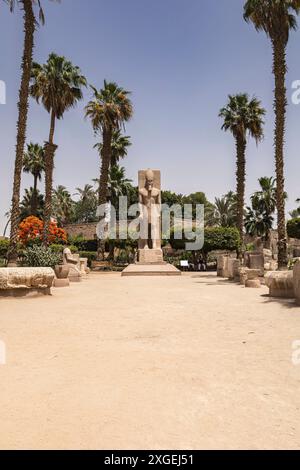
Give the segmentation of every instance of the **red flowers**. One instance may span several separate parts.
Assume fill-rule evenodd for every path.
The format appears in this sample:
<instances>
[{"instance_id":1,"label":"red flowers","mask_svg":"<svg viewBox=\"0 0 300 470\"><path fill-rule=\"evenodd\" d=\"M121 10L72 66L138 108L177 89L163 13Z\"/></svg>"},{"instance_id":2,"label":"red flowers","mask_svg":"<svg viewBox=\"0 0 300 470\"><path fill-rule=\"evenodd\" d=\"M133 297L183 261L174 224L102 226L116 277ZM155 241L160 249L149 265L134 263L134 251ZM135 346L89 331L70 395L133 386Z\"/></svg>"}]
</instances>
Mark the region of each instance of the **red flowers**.
<instances>
[{"instance_id":1,"label":"red flowers","mask_svg":"<svg viewBox=\"0 0 300 470\"><path fill-rule=\"evenodd\" d=\"M43 235L44 225L43 221L36 217L30 216L22 221L19 227L19 239L22 244L27 245L33 242L39 243L43 241ZM49 234L47 242L51 244L54 243L67 242L67 235L65 231L57 226L56 222L51 222L49 229Z\"/></svg>"}]
</instances>

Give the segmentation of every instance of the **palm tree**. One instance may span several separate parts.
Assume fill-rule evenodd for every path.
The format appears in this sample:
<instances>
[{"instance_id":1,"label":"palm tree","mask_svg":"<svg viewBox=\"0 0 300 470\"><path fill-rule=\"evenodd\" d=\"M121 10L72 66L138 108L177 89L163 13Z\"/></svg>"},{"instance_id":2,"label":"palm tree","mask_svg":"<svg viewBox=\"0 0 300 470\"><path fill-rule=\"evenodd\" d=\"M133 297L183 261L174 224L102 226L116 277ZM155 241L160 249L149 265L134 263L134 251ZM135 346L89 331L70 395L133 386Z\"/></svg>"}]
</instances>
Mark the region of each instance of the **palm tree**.
<instances>
[{"instance_id":1,"label":"palm tree","mask_svg":"<svg viewBox=\"0 0 300 470\"><path fill-rule=\"evenodd\" d=\"M24 156L23 165L23 171L26 173L31 173L34 178L34 182L32 195L31 208L31 214L36 215L38 203L38 198L37 183L41 180L42 174L45 170L45 155L44 148L37 144L31 143L27 145L27 151Z\"/></svg>"},{"instance_id":2,"label":"palm tree","mask_svg":"<svg viewBox=\"0 0 300 470\"><path fill-rule=\"evenodd\" d=\"M97 208L97 195L92 185L86 184L84 188L76 188L77 193L75 193L75 196L79 196L79 200L75 204L75 208L74 221L78 223L85 223L94 222L98 219L96 218Z\"/></svg>"},{"instance_id":3,"label":"palm tree","mask_svg":"<svg viewBox=\"0 0 300 470\"><path fill-rule=\"evenodd\" d=\"M300 215L300 205L298 208L290 212L289 215L293 218L298 218ZM297 199L296 202L298 204L300 203L300 199Z\"/></svg>"},{"instance_id":4,"label":"palm tree","mask_svg":"<svg viewBox=\"0 0 300 470\"><path fill-rule=\"evenodd\" d=\"M216 198L215 203L212 208L212 213L210 219L210 225L222 227L232 227L236 226L236 195L232 192L230 192L221 198Z\"/></svg>"},{"instance_id":5,"label":"palm tree","mask_svg":"<svg viewBox=\"0 0 300 470\"><path fill-rule=\"evenodd\" d=\"M30 91L32 96L39 103L40 101L51 116L49 139L45 146L45 162L46 166L45 187L45 231L44 238L46 243L52 212L52 197L53 181L54 157L57 147L54 143L54 137L56 121L62 119L65 112L76 105L78 101L83 98L82 87L87 85L86 79L81 73L80 69L64 58L53 53L50 55L46 64L42 65L35 63L33 64L31 78L31 87Z\"/></svg>"},{"instance_id":6,"label":"palm tree","mask_svg":"<svg viewBox=\"0 0 300 470\"><path fill-rule=\"evenodd\" d=\"M39 8L39 17L41 22L44 23L44 16L41 7L40 0L5 0L10 7L11 11L13 11L16 3L19 3L24 13L24 41L23 54L21 68L22 71L21 84L19 92L18 111L17 132L17 138L15 159L11 215L10 241L9 264L12 265L16 263L18 255L17 254L18 228L19 223L20 201L21 178L23 165L24 150L26 138L27 122L29 102L29 91L30 77L33 57L34 41L34 35L37 21L34 14L33 5L37 4Z\"/></svg>"},{"instance_id":7,"label":"palm tree","mask_svg":"<svg viewBox=\"0 0 300 470\"><path fill-rule=\"evenodd\" d=\"M248 94L238 94L233 96L229 94L229 100L227 106L220 110L220 116L224 121L222 129L226 131L230 131L233 135L236 141L237 169L236 175L237 181L237 224L241 238L243 241L244 227L244 208L245 190L246 168L246 160L245 156L248 136L253 137L257 143L263 139L263 127L264 123L263 118L265 111L262 107L260 101L255 98L249 99Z\"/></svg>"},{"instance_id":8,"label":"palm tree","mask_svg":"<svg viewBox=\"0 0 300 470\"><path fill-rule=\"evenodd\" d=\"M36 203L37 203L35 216L41 219L43 218L44 210L44 197L39 191L39 190L34 191L34 188L31 187L30 189L25 189L25 194L21 202L20 207L20 221L21 221L33 214L32 213L32 201L33 197L36 197Z\"/></svg>"},{"instance_id":9,"label":"palm tree","mask_svg":"<svg viewBox=\"0 0 300 470\"><path fill-rule=\"evenodd\" d=\"M120 87L115 83L104 81L104 87L98 91L96 88L92 87L94 94L94 99L90 101L86 107L86 117L90 119L95 132L101 132L102 136L102 144L99 148L102 161L101 166L98 201L99 205L103 205L107 203L108 192L109 170L112 160L112 145L114 132L120 130L121 126L131 118L133 114L133 109L132 104L129 98L129 92Z\"/></svg>"},{"instance_id":10,"label":"palm tree","mask_svg":"<svg viewBox=\"0 0 300 470\"><path fill-rule=\"evenodd\" d=\"M74 212L74 202L72 199L71 194L67 191L66 187L60 185L55 189L53 190L52 201L53 215L56 219L59 225L64 225L70 222Z\"/></svg>"},{"instance_id":11,"label":"palm tree","mask_svg":"<svg viewBox=\"0 0 300 470\"><path fill-rule=\"evenodd\" d=\"M244 17L247 22L252 22L257 31L264 31L271 40L273 52L273 71L275 79L275 98L274 102L275 118L275 156L276 170L277 192L278 228L278 259L279 269L285 269L287 265L287 247L286 234L285 205L284 150L284 144L287 101L286 90L286 75L287 71L286 56L286 52L290 31L297 29L297 20L295 15L298 15L300 11L300 0L247 0L244 7Z\"/></svg>"},{"instance_id":12,"label":"palm tree","mask_svg":"<svg viewBox=\"0 0 300 470\"><path fill-rule=\"evenodd\" d=\"M122 135L121 131L122 130L118 129L113 132L111 148L111 167L115 166L119 164L120 159L124 159L128 153L128 149L132 144L130 141L130 136L126 136ZM101 143L97 143L94 148L98 149L100 156L102 152L103 144Z\"/></svg>"},{"instance_id":13,"label":"palm tree","mask_svg":"<svg viewBox=\"0 0 300 470\"><path fill-rule=\"evenodd\" d=\"M263 177L259 179L260 190L254 193L251 198L252 206L258 210L265 213L274 214L276 207L276 182L275 178L271 177Z\"/></svg>"},{"instance_id":14,"label":"palm tree","mask_svg":"<svg viewBox=\"0 0 300 470\"><path fill-rule=\"evenodd\" d=\"M265 241L268 241L269 239L270 232L273 226L274 218L271 214L264 212L253 207L247 207L247 210L245 218L245 227L247 234L264 238Z\"/></svg>"},{"instance_id":15,"label":"palm tree","mask_svg":"<svg viewBox=\"0 0 300 470\"><path fill-rule=\"evenodd\" d=\"M247 211L245 219L245 226L247 234L263 237L267 243L270 239L270 232L273 226L274 218L273 216L276 210L276 180L272 177L263 177L259 179L260 190L254 193L251 198L252 207L247 207Z\"/></svg>"},{"instance_id":16,"label":"palm tree","mask_svg":"<svg viewBox=\"0 0 300 470\"><path fill-rule=\"evenodd\" d=\"M132 180L126 178L125 173L125 168L116 165L111 167L109 174L109 188L111 197L111 201L114 207L117 209L119 200L119 197L124 196L128 196L131 190L132 186Z\"/></svg>"}]
</instances>

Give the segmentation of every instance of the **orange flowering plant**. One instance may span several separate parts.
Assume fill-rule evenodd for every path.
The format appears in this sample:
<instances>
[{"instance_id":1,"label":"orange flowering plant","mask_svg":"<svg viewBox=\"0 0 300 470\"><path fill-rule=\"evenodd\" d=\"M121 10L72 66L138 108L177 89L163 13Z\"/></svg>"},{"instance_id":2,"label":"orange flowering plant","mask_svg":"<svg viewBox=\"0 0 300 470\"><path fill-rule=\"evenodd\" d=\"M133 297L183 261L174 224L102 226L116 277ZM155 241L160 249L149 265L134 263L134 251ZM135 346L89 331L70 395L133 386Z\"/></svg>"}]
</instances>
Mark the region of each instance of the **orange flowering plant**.
<instances>
[{"instance_id":1,"label":"orange flowering plant","mask_svg":"<svg viewBox=\"0 0 300 470\"><path fill-rule=\"evenodd\" d=\"M34 216L30 216L23 220L19 226L19 240L23 245L27 245L38 244L43 242L43 235L44 225L43 221L38 218ZM65 231L57 226L57 223L51 221L49 229L49 233L47 242L50 244L57 243L67 243L67 235Z\"/></svg>"}]
</instances>

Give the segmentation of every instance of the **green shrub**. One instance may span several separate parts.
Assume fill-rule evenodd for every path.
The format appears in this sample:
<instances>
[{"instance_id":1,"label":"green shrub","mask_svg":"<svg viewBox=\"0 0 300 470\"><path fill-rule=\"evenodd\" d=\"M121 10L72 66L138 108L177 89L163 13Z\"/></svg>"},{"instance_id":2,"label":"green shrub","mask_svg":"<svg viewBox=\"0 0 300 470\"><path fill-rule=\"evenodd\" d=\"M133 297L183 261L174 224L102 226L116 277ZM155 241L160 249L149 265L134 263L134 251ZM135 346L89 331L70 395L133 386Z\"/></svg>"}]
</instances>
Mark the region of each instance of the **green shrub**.
<instances>
[{"instance_id":1,"label":"green shrub","mask_svg":"<svg viewBox=\"0 0 300 470\"><path fill-rule=\"evenodd\" d=\"M27 248L24 252L24 256L23 265L30 267L49 267L53 268L57 265L61 263L62 259L61 255L53 252L50 248L46 248L42 246L34 246Z\"/></svg>"},{"instance_id":2,"label":"green shrub","mask_svg":"<svg viewBox=\"0 0 300 470\"><path fill-rule=\"evenodd\" d=\"M68 247L72 253L76 254L76 252L77 254L79 250L77 246L73 245L72 245L68 246Z\"/></svg>"},{"instance_id":3,"label":"green shrub","mask_svg":"<svg viewBox=\"0 0 300 470\"><path fill-rule=\"evenodd\" d=\"M239 232L237 228L228 228L218 227L216 228L206 228L205 233L204 246L202 251L205 253L208 253L212 251L221 250L236 251L241 245L241 241Z\"/></svg>"},{"instance_id":4,"label":"green shrub","mask_svg":"<svg viewBox=\"0 0 300 470\"><path fill-rule=\"evenodd\" d=\"M97 252L91 252L83 251L78 254L80 254L80 258L87 258L88 260L88 266L91 267L92 263L92 262L97 260Z\"/></svg>"},{"instance_id":5,"label":"green shrub","mask_svg":"<svg viewBox=\"0 0 300 470\"><path fill-rule=\"evenodd\" d=\"M62 254L65 247L64 245L58 244L53 244L48 247L50 248L52 252L59 254Z\"/></svg>"},{"instance_id":6,"label":"green shrub","mask_svg":"<svg viewBox=\"0 0 300 470\"><path fill-rule=\"evenodd\" d=\"M0 240L0 257L2 258L6 258L7 256L7 254L10 244L9 240L3 239L4 240Z\"/></svg>"},{"instance_id":7,"label":"green shrub","mask_svg":"<svg viewBox=\"0 0 300 470\"><path fill-rule=\"evenodd\" d=\"M235 251L240 247L241 243L239 232L237 228L228 228L218 227L216 228L206 228L204 234L204 245L201 251L204 253L208 253L212 251L221 250ZM182 240L174 238L178 232L173 230L171 233L170 243L173 249L178 250L185 250L188 240L182 239Z\"/></svg>"},{"instance_id":8,"label":"green shrub","mask_svg":"<svg viewBox=\"0 0 300 470\"><path fill-rule=\"evenodd\" d=\"M78 250L78 251L93 252L97 251L98 247L98 241L97 239L93 239L89 240L81 236L77 236L75 237L69 237L69 242L72 246L76 246Z\"/></svg>"},{"instance_id":9,"label":"green shrub","mask_svg":"<svg viewBox=\"0 0 300 470\"><path fill-rule=\"evenodd\" d=\"M295 218L288 221L287 226L287 232L289 237L291 238L300 239L300 216L299 218Z\"/></svg>"}]
</instances>

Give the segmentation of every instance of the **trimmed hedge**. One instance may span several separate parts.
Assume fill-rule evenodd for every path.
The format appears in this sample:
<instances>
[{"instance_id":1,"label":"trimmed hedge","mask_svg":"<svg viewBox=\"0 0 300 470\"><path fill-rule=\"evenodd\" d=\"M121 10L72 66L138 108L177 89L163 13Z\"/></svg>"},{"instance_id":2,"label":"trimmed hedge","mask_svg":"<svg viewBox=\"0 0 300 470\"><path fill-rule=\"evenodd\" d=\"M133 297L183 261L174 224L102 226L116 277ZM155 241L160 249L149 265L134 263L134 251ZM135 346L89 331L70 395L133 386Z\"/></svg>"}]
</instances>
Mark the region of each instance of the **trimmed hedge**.
<instances>
[{"instance_id":1,"label":"trimmed hedge","mask_svg":"<svg viewBox=\"0 0 300 470\"><path fill-rule=\"evenodd\" d=\"M92 263L92 262L97 260L97 252L91 252L83 251L79 253L81 259L82 258L87 258L88 260L88 266L91 267Z\"/></svg>"},{"instance_id":2,"label":"trimmed hedge","mask_svg":"<svg viewBox=\"0 0 300 470\"><path fill-rule=\"evenodd\" d=\"M238 250L241 245L241 241L238 229L236 228L228 228L218 227L216 228L206 228L204 235L204 245L202 249L202 253L208 253L212 251L219 250L223 250L234 251ZM173 249L178 250L185 250L186 242L190 242L184 239L180 240L175 239L174 229L171 234L170 243Z\"/></svg>"},{"instance_id":3,"label":"trimmed hedge","mask_svg":"<svg viewBox=\"0 0 300 470\"><path fill-rule=\"evenodd\" d=\"M291 238L300 239L300 216L299 218L295 218L288 221L287 226L287 232L289 237Z\"/></svg>"}]
</instances>

